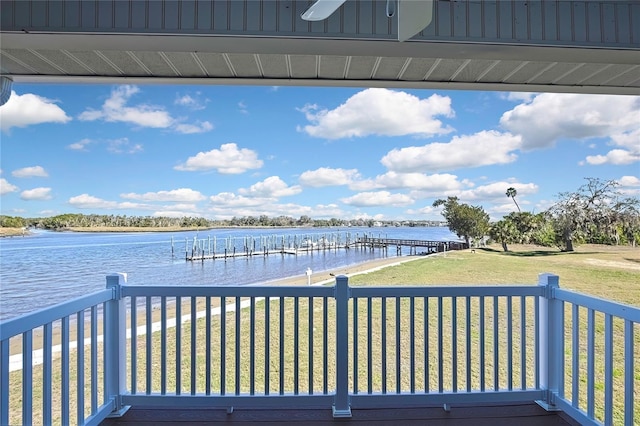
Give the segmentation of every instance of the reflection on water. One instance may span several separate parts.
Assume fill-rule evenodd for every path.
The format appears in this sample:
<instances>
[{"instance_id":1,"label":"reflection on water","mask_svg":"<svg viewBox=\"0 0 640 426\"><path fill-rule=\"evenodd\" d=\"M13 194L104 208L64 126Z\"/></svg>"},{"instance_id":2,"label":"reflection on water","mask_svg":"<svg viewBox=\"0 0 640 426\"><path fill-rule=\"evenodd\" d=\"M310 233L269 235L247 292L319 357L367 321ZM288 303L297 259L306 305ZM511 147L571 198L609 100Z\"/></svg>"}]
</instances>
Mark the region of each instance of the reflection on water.
<instances>
[{"instance_id":1,"label":"reflection on water","mask_svg":"<svg viewBox=\"0 0 640 426\"><path fill-rule=\"evenodd\" d=\"M196 235L201 238L214 237L218 239L268 236L320 234L339 231L335 229L258 229L222 229L203 232L145 233L67 233L39 232L32 236L0 239L0 321L104 288L107 274L118 272L128 273L128 283L139 285L240 285L266 282L289 276L302 275L309 267L316 273L328 273L334 269L387 256L395 256L395 250L389 250L388 255L379 250L331 250L295 255L278 255L246 257L188 262L184 260L185 247L190 245ZM436 240L458 240L447 228L351 228L346 230L353 236L366 234L378 237ZM171 239L174 243L175 256L172 257Z\"/></svg>"}]
</instances>

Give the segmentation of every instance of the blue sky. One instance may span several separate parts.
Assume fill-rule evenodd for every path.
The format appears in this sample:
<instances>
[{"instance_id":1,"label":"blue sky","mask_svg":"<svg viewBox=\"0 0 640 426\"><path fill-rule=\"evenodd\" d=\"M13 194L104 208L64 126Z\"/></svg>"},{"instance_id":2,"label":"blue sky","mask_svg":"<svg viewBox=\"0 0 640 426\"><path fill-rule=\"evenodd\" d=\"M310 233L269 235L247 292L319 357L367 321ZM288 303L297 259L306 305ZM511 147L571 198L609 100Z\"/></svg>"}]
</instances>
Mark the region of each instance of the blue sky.
<instances>
[{"instance_id":1,"label":"blue sky","mask_svg":"<svg viewBox=\"0 0 640 426\"><path fill-rule=\"evenodd\" d=\"M640 193L640 97L625 96L341 88L269 87L246 86L14 84L11 99L0 108L1 214L34 217L71 213L158 216L199 216L215 219L260 215L322 218L425 219L442 220L440 210L432 207L434 199L457 195L463 202L482 206L494 220L517 209L505 193L508 187L516 187L518 203L524 211L541 212L551 205L559 192L576 190L587 177L618 180L621 191L637 197Z\"/></svg>"}]
</instances>

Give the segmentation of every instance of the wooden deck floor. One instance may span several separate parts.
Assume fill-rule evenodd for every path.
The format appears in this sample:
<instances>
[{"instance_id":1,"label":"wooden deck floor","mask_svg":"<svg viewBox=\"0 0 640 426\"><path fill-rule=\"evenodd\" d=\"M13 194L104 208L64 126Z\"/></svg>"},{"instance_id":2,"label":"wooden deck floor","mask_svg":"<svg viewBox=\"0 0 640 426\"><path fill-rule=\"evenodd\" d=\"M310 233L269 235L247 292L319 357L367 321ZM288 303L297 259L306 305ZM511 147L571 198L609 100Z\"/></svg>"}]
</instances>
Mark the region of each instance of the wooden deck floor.
<instances>
[{"instance_id":1,"label":"wooden deck floor","mask_svg":"<svg viewBox=\"0 0 640 426\"><path fill-rule=\"evenodd\" d=\"M194 408L171 409L158 407L133 407L123 417L104 420L102 426L130 425L151 426L176 424L185 425L208 425L212 424L273 426L286 424L312 426L346 425L401 426L427 425L432 426L508 426L578 426L577 422L561 412L548 412L535 404L508 404L510 405L461 406L453 406L449 412L445 412L443 408L362 409L354 410L350 419L334 419L330 409L303 409L289 407L281 409L239 409L228 415L225 410Z\"/></svg>"}]
</instances>

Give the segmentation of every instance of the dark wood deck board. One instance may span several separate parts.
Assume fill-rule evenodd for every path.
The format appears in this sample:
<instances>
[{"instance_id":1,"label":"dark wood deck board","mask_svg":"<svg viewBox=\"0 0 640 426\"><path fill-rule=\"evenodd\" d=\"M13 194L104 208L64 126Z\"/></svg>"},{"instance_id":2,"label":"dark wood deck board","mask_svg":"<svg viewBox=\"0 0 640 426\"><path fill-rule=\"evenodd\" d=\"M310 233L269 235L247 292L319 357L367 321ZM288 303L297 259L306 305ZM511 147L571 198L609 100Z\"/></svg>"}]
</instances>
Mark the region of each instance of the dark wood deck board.
<instances>
[{"instance_id":1,"label":"dark wood deck board","mask_svg":"<svg viewBox=\"0 0 640 426\"><path fill-rule=\"evenodd\" d=\"M402 408L380 409L361 409L353 410L351 418L341 419L334 419L330 409L312 409L285 407L278 409L239 409L230 414L221 409L185 408L176 409L157 407L133 407L123 417L104 420L102 426L132 425L153 426L173 424L190 425L222 424L233 425L243 425L256 424L262 426L289 424L296 424L314 426L342 425L407 426L423 425L438 426L455 426L459 425L490 426L514 425L521 426L574 426L578 424L562 413L548 412L535 404L509 404L511 405L475 406L453 406L449 413L440 408Z\"/></svg>"}]
</instances>

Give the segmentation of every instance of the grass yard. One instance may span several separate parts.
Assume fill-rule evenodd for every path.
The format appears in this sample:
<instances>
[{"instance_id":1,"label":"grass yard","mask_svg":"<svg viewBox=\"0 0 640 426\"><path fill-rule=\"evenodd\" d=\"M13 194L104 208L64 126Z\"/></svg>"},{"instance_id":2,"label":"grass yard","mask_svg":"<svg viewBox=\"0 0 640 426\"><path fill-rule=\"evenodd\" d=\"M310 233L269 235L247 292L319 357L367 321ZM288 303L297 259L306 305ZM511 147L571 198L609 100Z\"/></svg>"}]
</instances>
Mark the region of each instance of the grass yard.
<instances>
[{"instance_id":1,"label":"grass yard","mask_svg":"<svg viewBox=\"0 0 640 426\"><path fill-rule=\"evenodd\" d=\"M350 378L350 390L360 392L437 392L441 386L445 391L453 389L454 376L457 390L486 388L515 389L534 386L534 304L531 297L524 301L499 297L484 300L484 317L479 320L479 300L469 299L471 315L467 317L467 299L442 299L442 323L438 322L438 300L395 298L358 300L358 315L353 315L353 303L350 304L350 348L358 348L350 357L350 369L358 372ZM321 393L335 389L335 303L330 299L325 307L322 299L286 298L254 301L254 308L196 320L194 334L190 322L167 330L165 339L153 332L147 345L147 336L139 336L136 343L136 379L132 380L129 367L128 387L141 395L148 392L225 394L244 393ZM512 252L505 253L493 247L429 256L373 272L354 276L349 279L350 285L480 285L537 284L537 275L542 272L559 274L561 287L640 307L640 250L626 247L584 246L573 253L528 246L514 246ZM614 423L621 423L623 414L624 350L622 321L614 321ZM583 308L580 313L579 388L577 397L583 407L587 397L586 369L587 315ZM604 411L604 359L599 355L595 360L595 417L602 420ZM640 326L635 325L634 370L636 396L640 391ZM565 390L570 396L573 352L571 341L565 344L566 366ZM604 346L604 321L598 314L596 318L595 352L601 354ZM20 372L11 373L11 407L20 402ZM40 392L36 390L33 396L34 413L39 413L42 402ZM235 303L235 299L211 298L211 305ZM73 386L71 414L75 420L77 395ZM71 376L75 377L76 353L71 351ZM84 367L90 366L90 350L86 347ZM640 405L635 403L635 420L640 423ZM477 367L483 352L485 360L484 372ZM42 368L33 367L36 380L42 376ZM54 382L60 365L59 359L54 361ZM471 370L466 369L466 354L473 360ZM85 370L85 386L90 386L91 374ZM570 330L572 313L568 309L565 315ZM181 314L190 314L190 306L184 303ZM512 340L507 340L506 329L514 329ZM19 411L12 409L12 419L19 420ZM195 352L191 354L192 336L195 336ZM512 312L512 322L506 318L507 308ZM454 310L458 319L455 326L451 321ZM59 388L54 388L53 396L61 395ZM131 354L132 344L129 340L127 351ZM442 349L442 359L438 355L438 344ZM101 369L95 375L102 381ZM522 320L527 322L521 335ZM163 360L167 367L163 372L161 367ZM512 369L506 369L510 358ZM90 401L85 401L85 414Z\"/></svg>"}]
</instances>

